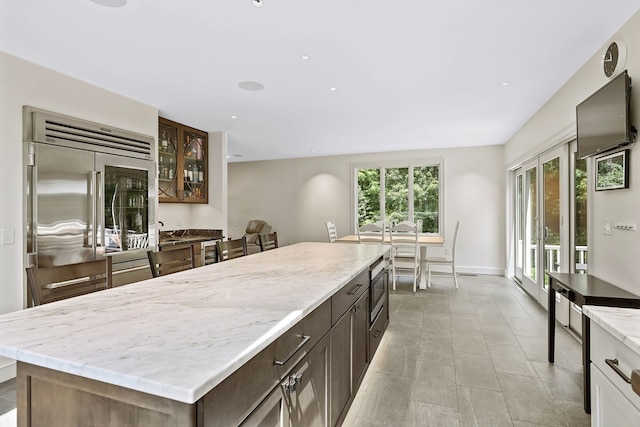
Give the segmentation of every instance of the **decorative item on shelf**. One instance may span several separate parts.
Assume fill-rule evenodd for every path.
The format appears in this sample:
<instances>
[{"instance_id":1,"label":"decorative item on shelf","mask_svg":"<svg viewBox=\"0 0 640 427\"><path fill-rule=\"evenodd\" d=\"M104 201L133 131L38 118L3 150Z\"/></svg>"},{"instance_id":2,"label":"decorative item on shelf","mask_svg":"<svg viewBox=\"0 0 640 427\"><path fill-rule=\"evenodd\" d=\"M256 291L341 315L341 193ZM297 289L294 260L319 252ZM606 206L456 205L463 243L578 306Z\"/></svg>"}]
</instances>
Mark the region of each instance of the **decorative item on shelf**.
<instances>
[{"instance_id":1,"label":"decorative item on shelf","mask_svg":"<svg viewBox=\"0 0 640 427\"><path fill-rule=\"evenodd\" d=\"M192 167L192 169L193 181L197 183L197 182L201 181L199 179L198 167L197 164L194 163Z\"/></svg>"},{"instance_id":2,"label":"decorative item on shelf","mask_svg":"<svg viewBox=\"0 0 640 427\"><path fill-rule=\"evenodd\" d=\"M168 140L167 135L165 130L163 130L161 134L161 147L162 151L168 151Z\"/></svg>"}]
</instances>

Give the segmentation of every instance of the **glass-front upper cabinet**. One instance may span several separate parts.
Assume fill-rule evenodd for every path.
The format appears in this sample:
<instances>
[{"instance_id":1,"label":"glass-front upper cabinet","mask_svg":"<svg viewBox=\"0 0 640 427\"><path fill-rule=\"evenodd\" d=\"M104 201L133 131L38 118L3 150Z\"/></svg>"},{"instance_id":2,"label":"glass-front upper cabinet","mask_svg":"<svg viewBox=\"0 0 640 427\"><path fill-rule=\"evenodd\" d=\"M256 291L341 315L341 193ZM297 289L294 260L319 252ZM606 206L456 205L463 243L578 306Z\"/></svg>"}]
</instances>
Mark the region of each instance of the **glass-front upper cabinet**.
<instances>
[{"instance_id":1,"label":"glass-front upper cabinet","mask_svg":"<svg viewBox=\"0 0 640 427\"><path fill-rule=\"evenodd\" d=\"M186 201L192 201L197 202L203 200L206 202L207 197L206 172L207 145L206 134L187 129L184 130L183 163L183 177L184 181L183 190L183 199Z\"/></svg>"},{"instance_id":2,"label":"glass-front upper cabinet","mask_svg":"<svg viewBox=\"0 0 640 427\"><path fill-rule=\"evenodd\" d=\"M159 118L158 157L159 202L188 203L208 203L208 166L207 162L208 148L207 133L163 118Z\"/></svg>"},{"instance_id":3,"label":"glass-front upper cabinet","mask_svg":"<svg viewBox=\"0 0 640 427\"><path fill-rule=\"evenodd\" d=\"M178 191L178 181L177 170L179 146L178 143L178 127L172 123L167 123L160 119L159 124L158 153L158 178L159 200L164 201L179 202Z\"/></svg>"}]
</instances>

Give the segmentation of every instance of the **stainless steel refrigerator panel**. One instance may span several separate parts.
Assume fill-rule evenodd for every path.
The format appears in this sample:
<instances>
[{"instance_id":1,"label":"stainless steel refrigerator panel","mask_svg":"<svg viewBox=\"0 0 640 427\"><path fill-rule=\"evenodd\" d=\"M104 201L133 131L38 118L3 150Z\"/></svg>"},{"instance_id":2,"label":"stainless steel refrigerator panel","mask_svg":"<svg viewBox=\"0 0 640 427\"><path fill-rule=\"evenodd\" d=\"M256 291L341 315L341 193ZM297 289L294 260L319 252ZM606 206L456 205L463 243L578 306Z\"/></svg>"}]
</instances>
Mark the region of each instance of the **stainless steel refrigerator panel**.
<instances>
[{"instance_id":1,"label":"stainless steel refrigerator panel","mask_svg":"<svg viewBox=\"0 0 640 427\"><path fill-rule=\"evenodd\" d=\"M34 144L35 166L33 176L35 183L30 200L32 206L27 209L33 216L34 223L31 227L34 232L35 247L32 248L36 254L35 262L39 268L94 260L93 235L93 220L92 215L94 153L87 151L51 146L44 144Z\"/></svg>"}]
</instances>

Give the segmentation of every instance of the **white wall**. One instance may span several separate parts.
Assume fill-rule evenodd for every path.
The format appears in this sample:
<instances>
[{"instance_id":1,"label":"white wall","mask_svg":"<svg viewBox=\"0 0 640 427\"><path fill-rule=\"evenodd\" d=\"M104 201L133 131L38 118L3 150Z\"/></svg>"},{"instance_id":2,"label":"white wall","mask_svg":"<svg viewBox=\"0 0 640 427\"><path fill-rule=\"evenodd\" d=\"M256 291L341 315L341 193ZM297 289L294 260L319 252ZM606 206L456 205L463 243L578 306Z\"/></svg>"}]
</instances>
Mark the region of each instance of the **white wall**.
<instances>
[{"instance_id":1,"label":"white wall","mask_svg":"<svg viewBox=\"0 0 640 427\"><path fill-rule=\"evenodd\" d=\"M352 188L352 164L423 158L444 158L444 199L445 239L451 239L456 220L462 221L457 255L461 271L503 275L505 266L504 237L505 232L503 154L503 146L481 147L366 154L254 162L229 163L229 224L231 238L241 237L248 219L263 219L272 225L281 245L304 241L328 241L324 220L335 219L339 236L353 233L351 224ZM441 252L443 248L429 248L430 252Z\"/></svg>"},{"instance_id":2,"label":"white wall","mask_svg":"<svg viewBox=\"0 0 640 427\"><path fill-rule=\"evenodd\" d=\"M596 192L591 182L588 195L589 273L640 296L640 233L636 232L613 230L612 236L603 235L603 223L605 218L610 217L613 223L619 222L640 224L640 150L637 146L632 147L630 171L630 189ZM601 58L607 42L547 103L521 130L509 140L505 146L505 164L509 167L513 166L552 145L575 134L575 106L608 82L602 71ZM619 39L625 41L628 51L626 67L632 79L633 88L631 98L632 123L640 130L640 12L637 12L616 34L612 34L611 39ZM593 161L589 172L593 175Z\"/></svg>"}]
</instances>

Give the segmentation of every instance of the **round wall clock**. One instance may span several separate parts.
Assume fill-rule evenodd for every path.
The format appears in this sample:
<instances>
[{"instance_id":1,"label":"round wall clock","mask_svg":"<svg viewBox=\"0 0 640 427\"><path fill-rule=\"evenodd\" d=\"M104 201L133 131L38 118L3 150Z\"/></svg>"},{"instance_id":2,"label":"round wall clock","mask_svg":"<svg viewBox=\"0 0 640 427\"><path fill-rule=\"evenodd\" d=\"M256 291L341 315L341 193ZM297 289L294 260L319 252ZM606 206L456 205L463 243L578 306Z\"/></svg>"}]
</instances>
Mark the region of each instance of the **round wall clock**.
<instances>
[{"instance_id":1,"label":"round wall clock","mask_svg":"<svg viewBox=\"0 0 640 427\"><path fill-rule=\"evenodd\" d=\"M610 78L619 73L624 67L626 60L626 52L627 54L626 44L622 41L617 40L610 42L605 51L602 60L602 65L605 76Z\"/></svg>"}]
</instances>

